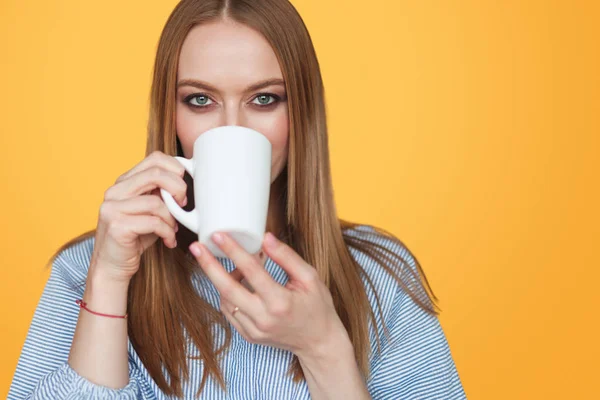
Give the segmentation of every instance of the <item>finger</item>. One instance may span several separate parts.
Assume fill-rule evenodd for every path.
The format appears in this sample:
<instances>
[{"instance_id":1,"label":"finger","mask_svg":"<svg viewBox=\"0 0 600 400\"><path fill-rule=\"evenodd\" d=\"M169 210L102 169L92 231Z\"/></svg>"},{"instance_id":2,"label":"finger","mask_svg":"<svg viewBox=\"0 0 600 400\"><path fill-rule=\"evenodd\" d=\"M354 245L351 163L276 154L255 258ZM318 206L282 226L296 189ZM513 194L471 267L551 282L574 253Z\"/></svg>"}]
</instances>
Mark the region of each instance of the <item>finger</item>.
<instances>
[{"instance_id":1,"label":"finger","mask_svg":"<svg viewBox=\"0 0 600 400\"><path fill-rule=\"evenodd\" d=\"M230 275L221 264L211 253L205 246L196 241L188 247L207 276L219 292L222 300L224 299L234 304L244 304L247 309L247 313L258 315L260 308L260 301L255 295L251 293L239 282Z\"/></svg>"},{"instance_id":2,"label":"finger","mask_svg":"<svg viewBox=\"0 0 600 400\"><path fill-rule=\"evenodd\" d=\"M242 274L239 270L239 269L236 268L229 273L231 277L235 280L239 282L241 282L244 278Z\"/></svg>"},{"instance_id":3,"label":"finger","mask_svg":"<svg viewBox=\"0 0 600 400\"><path fill-rule=\"evenodd\" d=\"M257 343L263 339L264 335L258 328L254 322L244 311L244 307L239 307L237 312L232 313L236 306L225 300L221 304L221 310L230 322L240 333L247 341Z\"/></svg>"},{"instance_id":4,"label":"finger","mask_svg":"<svg viewBox=\"0 0 600 400\"><path fill-rule=\"evenodd\" d=\"M152 215L131 215L123 214L118 218L112 221L108 226L109 231L113 232L113 237L122 238L127 241L133 242L143 235L154 234L164 239L166 243L172 244L168 247L176 247L177 243L174 229L160 218Z\"/></svg>"},{"instance_id":5,"label":"finger","mask_svg":"<svg viewBox=\"0 0 600 400\"><path fill-rule=\"evenodd\" d=\"M137 196L151 191L156 188L162 188L170 193L176 198L180 205L184 205L184 199L186 198L187 186L183 178L170 171L158 166L155 166L148 169L141 171L118 183L110 187L105 193L105 200L120 200Z\"/></svg>"},{"instance_id":6,"label":"finger","mask_svg":"<svg viewBox=\"0 0 600 400\"><path fill-rule=\"evenodd\" d=\"M185 169L182 164L178 162L175 158L158 150L151 153L131 169L118 178L115 183L116 183L129 178L129 177L149 168L155 166L162 166L163 168L172 172L179 176L184 177Z\"/></svg>"},{"instance_id":7,"label":"finger","mask_svg":"<svg viewBox=\"0 0 600 400\"><path fill-rule=\"evenodd\" d=\"M255 292L253 288L247 281L242 274L239 269L235 268L230 274L232 278L239 282L247 289L251 292L253 293Z\"/></svg>"},{"instance_id":8,"label":"finger","mask_svg":"<svg viewBox=\"0 0 600 400\"><path fill-rule=\"evenodd\" d=\"M229 235L225 233L218 233L212 237L213 240L226 255L230 258L259 296L267 302L277 301L283 295L284 289L281 285L274 281L273 279L263 267L258 255L251 255L243 248ZM219 240L219 235L222 240Z\"/></svg>"},{"instance_id":9,"label":"finger","mask_svg":"<svg viewBox=\"0 0 600 400\"><path fill-rule=\"evenodd\" d=\"M251 341L250 337L246 328L241 322L241 321L236 318L240 315L241 311L240 309L234 314L231 313L235 306L232 306L229 302L221 304L221 310L227 319L244 339L249 342Z\"/></svg>"},{"instance_id":10,"label":"finger","mask_svg":"<svg viewBox=\"0 0 600 400\"><path fill-rule=\"evenodd\" d=\"M129 199L108 201L103 202L100 208L100 213L108 219L113 218L113 215L120 214L143 215L153 215L159 217L175 230L177 230L178 226L177 222L173 216L171 215L163 201L159 197L152 195L141 195Z\"/></svg>"},{"instance_id":11,"label":"finger","mask_svg":"<svg viewBox=\"0 0 600 400\"><path fill-rule=\"evenodd\" d=\"M291 247L277 239L272 233L268 232L266 233L263 243L263 248L269 257L273 259L281 268L285 270L289 277L296 279L302 282L309 282L312 278L313 280L316 270L311 266L299 255Z\"/></svg>"},{"instance_id":12,"label":"finger","mask_svg":"<svg viewBox=\"0 0 600 400\"><path fill-rule=\"evenodd\" d=\"M266 264L266 257L264 256L264 252L261 250L259 253L250 255L256 260L256 262L264 268L265 262ZM243 275L241 272L239 272L242 277L241 281L240 281L243 286L253 293L255 292L254 288L252 286L249 282ZM237 268L235 269L239 271Z\"/></svg>"}]
</instances>

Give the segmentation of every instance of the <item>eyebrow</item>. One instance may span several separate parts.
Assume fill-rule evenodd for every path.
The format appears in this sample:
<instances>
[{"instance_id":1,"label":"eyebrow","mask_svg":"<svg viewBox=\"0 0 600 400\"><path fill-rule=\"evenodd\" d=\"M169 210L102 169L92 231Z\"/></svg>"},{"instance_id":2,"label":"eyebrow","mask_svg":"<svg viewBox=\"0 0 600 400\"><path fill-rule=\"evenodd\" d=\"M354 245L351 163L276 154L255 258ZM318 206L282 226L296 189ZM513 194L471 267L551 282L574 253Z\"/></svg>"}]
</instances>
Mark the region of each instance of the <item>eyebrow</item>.
<instances>
[{"instance_id":1,"label":"eyebrow","mask_svg":"<svg viewBox=\"0 0 600 400\"><path fill-rule=\"evenodd\" d=\"M177 88L184 86L192 86L200 89L204 89L216 92L219 92L219 89L203 81L195 79L183 79L178 82ZM251 85L246 88L244 92L249 92L270 86L277 85L285 86L284 81L279 78L270 78L258 82Z\"/></svg>"}]
</instances>

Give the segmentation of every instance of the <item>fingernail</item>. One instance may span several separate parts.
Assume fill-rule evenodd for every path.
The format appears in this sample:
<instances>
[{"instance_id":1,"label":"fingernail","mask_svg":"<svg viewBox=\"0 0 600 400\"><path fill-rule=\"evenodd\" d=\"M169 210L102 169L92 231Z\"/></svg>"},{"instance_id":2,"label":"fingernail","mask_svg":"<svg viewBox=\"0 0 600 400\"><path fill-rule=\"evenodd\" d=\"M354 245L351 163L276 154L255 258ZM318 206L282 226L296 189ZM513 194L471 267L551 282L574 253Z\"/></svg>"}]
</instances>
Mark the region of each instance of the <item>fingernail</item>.
<instances>
[{"instance_id":1,"label":"fingernail","mask_svg":"<svg viewBox=\"0 0 600 400\"><path fill-rule=\"evenodd\" d=\"M223 244L224 241L223 236L221 233L214 233L212 237L213 241L218 244Z\"/></svg>"},{"instance_id":2,"label":"fingernail","mask_svg":"<svg viewBox=\"0 0 600 400\"><path fill-rule=\"evenodd\" d=\"M176 224L175 227L175 232L178 232L179 228L179 224Z\"/></svg>"},{"instance_id":3,"label":"fingernail","mask_svg":"<svg viewBox=\"0 0 600 400\"><path fill-rule=\"evenodd\" d=\"M201 251L199 245L196 243L192 243L189 248L193 255L194 255L197 257L199 257L201 255Z\"/></svg>"},{"instance_id":4,"label":"fingernail","mask_svg":"<svg viewBox=\"0 0 600 400\"><path fill-rule=\"evenodd\" d=\"M186 206L188 201L187 196L183 199L182 204L182 206Z\"/></svg>"}]
</instances>

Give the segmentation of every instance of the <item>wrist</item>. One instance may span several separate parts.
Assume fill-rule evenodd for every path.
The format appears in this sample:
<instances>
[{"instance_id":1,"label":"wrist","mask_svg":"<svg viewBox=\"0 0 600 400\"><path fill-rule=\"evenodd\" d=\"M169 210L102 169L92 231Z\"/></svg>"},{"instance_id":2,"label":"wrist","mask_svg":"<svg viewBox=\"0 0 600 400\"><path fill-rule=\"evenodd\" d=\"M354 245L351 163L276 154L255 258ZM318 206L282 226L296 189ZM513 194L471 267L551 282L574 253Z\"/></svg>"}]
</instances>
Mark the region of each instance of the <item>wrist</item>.
<instances>
[{"instance_id":1,"label":"wrist","mask_svg":"<svg viewBox=\"0 0 600 400\"><path fill-rule=\"evenodd\" d=\"M370 399L371 397L367 390L365 378L358 365L353 345L343 324L339 321L335 330L329 335L325 335L319 343L315 343L310 350L297 355L312 398L316 400L329 399Z\"/></svg>"},{"instance_id":2,"label":"wrist","mask_svg":"<svg viewBox=\"0 0 600 400\"><path fill-rule=\"evenodd\" d=\"M119 274L114 274L113 271L116 268L101 262L92 262L89 268L87 276L88 276L87 282L96 282L103 285L103 286L113 288L117 290L128 289L131 277L126 277Z\"/></svg>"},{"instance_id":3,"label":"wrist","mask_svg":"<svg viewBox=\"0 0 600 400\"><path fill-rule=\"evenodd\" d=\"M309 348L304 351L297 353L300 363L311 369L323 367L324 368L334 367L341 363L346 363L350 359L355 360L354 349L347 332L343 326L324 338L319 342L314 344Z\"/></svg>"},{"instance_id":4,"label":"wrist","mask_svg":"<svg viewBox=\"0 0 600 400\"><path fill-rule=\"evenodd\" d=\"M88 271L88 277L95 280L102 281L104 285L109 285L113 287L128 287L133 275L125 272L131 268L115 265L109 261L103 259L99 256L93 254Z\"/></svg>"},{"instance_id":5,"label":"wrist","mask_svg":"<svg viewBox=\"0 0 600 400\"><path fill-rule=\"evenodd\" d=\"M127 313L127 300L129 284L129 280L114 279L108 276L98 269L94 268L89 269L85 292L83 296L83 301L87 303L87 307L94 311L106 314L117 315L123 315Z\"/></svg>"}]
</instances>

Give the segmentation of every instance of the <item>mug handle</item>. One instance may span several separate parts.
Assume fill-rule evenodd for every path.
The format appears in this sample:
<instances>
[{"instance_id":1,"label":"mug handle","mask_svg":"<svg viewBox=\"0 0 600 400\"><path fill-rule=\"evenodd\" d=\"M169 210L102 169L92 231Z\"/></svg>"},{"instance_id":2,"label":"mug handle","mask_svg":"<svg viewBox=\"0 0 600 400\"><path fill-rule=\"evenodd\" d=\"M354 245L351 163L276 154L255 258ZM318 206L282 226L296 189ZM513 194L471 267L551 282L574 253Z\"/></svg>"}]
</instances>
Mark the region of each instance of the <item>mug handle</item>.
<instances>
[{"instance_id":1,"label":"mug handle","mask_svg":"<svg viewBox=\"0 0 600 400\"><path fill-rule=\"evenodd\" d=\"M176 202L171 194L162 188L160 188L161 196L171 214L177 220L193 232L198 233L199 229L198 224L198 213L196 208L190 211L183 210ZM187 159L183 157L175 156L174 158L181 163L189 174L194 177L194 159Z\"/></svg>"}]
</instances>

